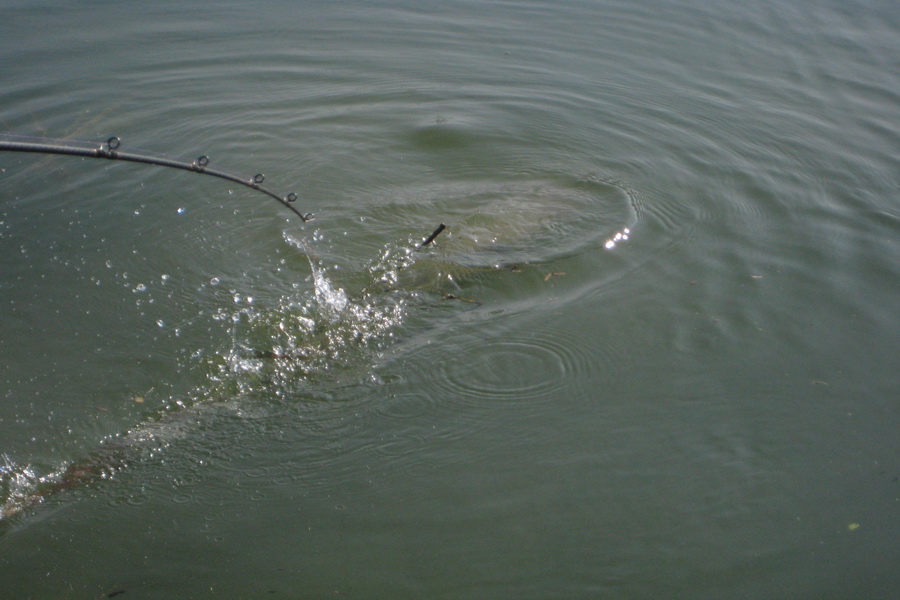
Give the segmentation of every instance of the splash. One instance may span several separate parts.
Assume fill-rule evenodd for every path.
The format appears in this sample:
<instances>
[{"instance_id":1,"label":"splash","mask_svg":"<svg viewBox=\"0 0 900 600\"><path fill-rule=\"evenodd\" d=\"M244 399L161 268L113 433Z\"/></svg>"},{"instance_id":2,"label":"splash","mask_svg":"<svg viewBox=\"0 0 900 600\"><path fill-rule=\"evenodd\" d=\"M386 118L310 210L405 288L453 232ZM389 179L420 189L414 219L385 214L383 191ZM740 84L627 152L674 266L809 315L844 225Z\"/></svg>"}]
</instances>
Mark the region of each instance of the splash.
<instances>
[{"instance_id":1,"label":"splash","mask_svg":"<svg viewBox=\"0 0 900 600\"><path fill-rule=\"evenodd\" d=\"M19 512L23 507L34 502L30 500L44 482L44 477L39 476L31 465L19 466L5 454L0 454L0 495L7 500L0 507L0 519L11 516Z\"/></svg>"},{"instance_id":2,"label":"splash","mask_svg":"<svg viewBox=\"0 0 900 600\"><path fill-rule=\"evenodd\" d=\"M368 280L361 291L353 293L338 285L304 242L285 234L285 240L304 252L310 264L312 289L299 294L283 296L273 307L261 307L252 303L234 310L220 309L218 318L228 323L232 346L220 356L213 358L212 388L205 390L206 395L236 395L257 393L288 397L329 374L340 372L366 372L371 369L373 357L391 342L407 315L409 295L376 293L377 282L395 280L397 271L411 261L406 252L386 248L365 272Z\"/></svg>"},{"instance_id":3,"label":"splash","mask_svg":"<svg viewBox=\"0 0 900 600\"><path fill-rule=\"evenodd\" d=\"M95 451L80 460L66 462L50 469L18 464L7 455L0 455L0 520L12 517L62 491L86 486L111 477L132 463L161 455L173 441L185 437L198 422L199 413L209 409L245 405L251 399L265 402L294 401L312 386L345 378L365 378L371 371L379 352L391 343L407 315L410 293L386 293L387 283L397 281L397 272L410 264L414 256L400 246L384 248L363 271L367 280L361 291L352 294L336 282L303 241L285 235L285 240L303 252L311 264L310 286L298 285L296 291L281 296L273 306L264 306L249 295L234 292L232 303L220 305L210 318L224 326L231 340L229 345L188 368L201 369L203 382L185 397L171 398L164 406L127 431L107 436Z\"/></svg>"}]
</instances>

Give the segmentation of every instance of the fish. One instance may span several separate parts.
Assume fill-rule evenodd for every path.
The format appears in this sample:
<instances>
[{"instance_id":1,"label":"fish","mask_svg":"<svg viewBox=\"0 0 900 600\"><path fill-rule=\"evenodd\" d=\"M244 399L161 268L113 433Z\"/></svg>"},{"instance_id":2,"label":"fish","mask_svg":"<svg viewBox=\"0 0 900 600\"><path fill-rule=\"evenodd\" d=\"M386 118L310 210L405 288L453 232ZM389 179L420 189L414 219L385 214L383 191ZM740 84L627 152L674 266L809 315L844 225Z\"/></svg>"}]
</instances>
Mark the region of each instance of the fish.
<instances>
[{"instance_id":1,"label":"fish","mask_svg":"<svg viewBox=\"0 0 900 600\"><path fill-rule=\"evenodd\" d=\"M393 303L380 300L393 294L417 293L464 304L468 311L482 306L482 300L472 296L473 288L499 277L519 277L520 282L530 281L526 290L565 273L540 268L546 263L530 258L537 253L533 249L559 234L552 223L533 214L508 218L500 210L469 216L456 226L441 224L414 247L393 247L366 269L369 282L353 296L332 284L303 241L287 239L306 254L313 271L314 295L299 309L295 298L265 314L254 313L250 332L224 356L218 356L219 374L233 372L235 377L260 377L263 385L300 378L346 358L347 348L354 348L384 334L384 328L400 318ZM13 518L58 495L114 478L117 474L146 455L147 450L166 445L175 436L186 435L204 410L224 402L227 396L201 396L189 402L175 402L172 409L152 412L137 426L123 434L112 436L96 450L43 476L35 476L28 467L0 463L0 489L7 498L0 508L0 522ZM296 330L283 335L284 323L293 323ZM273 344L270 348L246 347L252 344Z\"/></svg>"}]
</instances>

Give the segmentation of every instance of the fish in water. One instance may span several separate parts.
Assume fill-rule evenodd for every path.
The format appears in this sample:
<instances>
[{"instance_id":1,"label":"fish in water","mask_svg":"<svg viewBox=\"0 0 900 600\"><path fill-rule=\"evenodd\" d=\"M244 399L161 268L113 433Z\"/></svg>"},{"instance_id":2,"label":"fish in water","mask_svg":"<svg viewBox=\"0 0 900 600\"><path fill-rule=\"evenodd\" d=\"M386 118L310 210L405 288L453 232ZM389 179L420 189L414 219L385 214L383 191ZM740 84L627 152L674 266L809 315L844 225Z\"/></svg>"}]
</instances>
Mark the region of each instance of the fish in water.
<instances>
[{"instance_id":1,"label":"fish in water","mask_svg":"<svg viewBox=\"0 0 900 600\"><path fill-rule=\"evenodd\" d=\"M255 351L244 347L242 360L291 365L287 376L303 375L340 357L348 346L361 343L355 325L344 329L334 323L335 315L352 307L359 323L369 321L379 307L372 299L396 291L420 291L445 299L480 306L481 301L469 297L468 284L507 273L514 274L532 273L534 277L521 276L520 281L545 282L558 272L544 273L538 270L539 264L524 259L534 237L546 239L549 234L546 224L536 219L503 220L495 217L472 221L462 234L452 235L443 223L411 250L407 248L369 270L372 280L352 299L332 285L310 258L316 289L316 303L330 305L318 316L329 323L312 323L299 344L291 343ZM0 508L0 519L12 517L60 493L110 479L133 462L141 459L143 450L155 447L188 428L202 410L224 401L224 397L211 397L173 411L152 415L138 427L112 439L82 459L72 462L40 478L9 464L0 470L6 481L6 501ZM264 325L259 336L250 336L258 343L272 343L272 328ZM8 485L17 476L25 483ZM286 315L279 314L273 317L280 324ZM312 256L302 242L297 245Z\"/></svg>"},{"instance_id":2,"label":"fish in water","mask_svg":"<svg viewBox=\"0 0 900 600\"><path fill-rule=\"evenodd\" d=\"M11 517L57 494L113 478L115 474L140 458L144 450L155 448L185 433L201 412L216 404L224 403L224 398L215 398L175 411L158 413L150 417L139 426L120 436L116 436L85 457L39 478L29 474L30 469L18 468L8 462L3 469L7 474L17 474L25 481L14 490L0 508L0 520Z\"/></svg>"}]
</instances>

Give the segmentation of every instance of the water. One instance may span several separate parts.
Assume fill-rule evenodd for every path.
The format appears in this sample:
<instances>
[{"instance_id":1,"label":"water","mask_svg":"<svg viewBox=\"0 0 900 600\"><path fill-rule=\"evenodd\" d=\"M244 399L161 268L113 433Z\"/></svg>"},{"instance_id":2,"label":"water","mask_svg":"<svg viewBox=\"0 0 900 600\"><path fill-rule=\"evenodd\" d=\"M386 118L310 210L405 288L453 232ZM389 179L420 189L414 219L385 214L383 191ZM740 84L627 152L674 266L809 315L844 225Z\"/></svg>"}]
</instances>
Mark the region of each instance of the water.
<instances>
[{"instance_id":1,"label":"water","mask_svg":"<svg viewBox=\"0 0 900 600\"><path fill-rule=\"evenodd\" d=\"M271 199L227 182L157 167L67 157L0 153L0 580L4 597L278 598L359 597L520 598L887 598L900 592L898 303L900 20L889 2L450 2L58 3L12 0L0 7L1 133L99 142L117 134L125 150L160 152L185 161L209 154L212 167L244 175L265 173L268 188L299 193L298 208L318 217L306 225ZM449 227L432 246L413 250L441 221Z\"/></svg>"}]
</instances>

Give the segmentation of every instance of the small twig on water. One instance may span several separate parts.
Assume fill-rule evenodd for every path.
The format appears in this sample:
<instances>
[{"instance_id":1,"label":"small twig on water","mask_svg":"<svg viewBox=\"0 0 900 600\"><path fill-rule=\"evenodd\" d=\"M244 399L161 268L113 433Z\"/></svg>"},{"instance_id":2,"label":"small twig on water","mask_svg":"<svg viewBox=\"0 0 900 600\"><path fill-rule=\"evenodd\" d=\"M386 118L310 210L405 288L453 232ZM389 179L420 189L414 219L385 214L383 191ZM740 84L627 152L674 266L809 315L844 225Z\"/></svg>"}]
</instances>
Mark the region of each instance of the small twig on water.
<instances>
[{"instance_id":1,"label":"small twig on water","mask_svg":"<svg viewBox=\"0 0 900 600\"><path fill-rule=\"evenodd\" d=\"M445 224L441 223L428 237L424 239L422 243L417 246L417 250L425 247L432 243L437 236L446 228Z\"/></svg>"}]
</instances>

